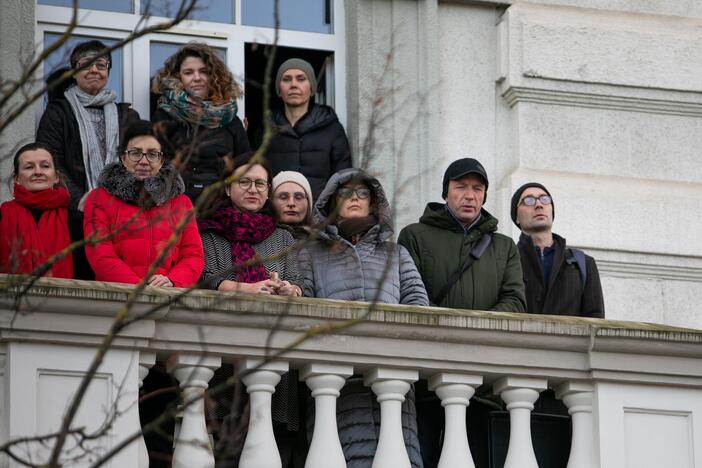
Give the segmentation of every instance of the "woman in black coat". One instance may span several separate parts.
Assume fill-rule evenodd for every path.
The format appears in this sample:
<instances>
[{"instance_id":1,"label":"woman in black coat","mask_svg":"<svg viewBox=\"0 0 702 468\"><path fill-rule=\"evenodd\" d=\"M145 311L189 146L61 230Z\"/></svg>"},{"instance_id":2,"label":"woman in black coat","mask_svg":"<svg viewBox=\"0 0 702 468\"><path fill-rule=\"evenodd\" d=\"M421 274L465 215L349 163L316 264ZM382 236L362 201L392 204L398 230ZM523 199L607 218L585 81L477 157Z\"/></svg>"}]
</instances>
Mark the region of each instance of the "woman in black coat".
<instances>
[{"instance_id":1,"label":"woman in black coat","mask_svg":"<svg viewBox=\"0 0 702 468\"><path fill-rule=\"evenodd\" d=\"M249 143L242 122L237 116L236 99L243 93L224 63L207 44L192 42L185 45L167 60L154 79L152 91L159 96L156 110L151 117L152 121L159 124L165 141L172 146L167 149L177 156L175 162L180 169L182 177L186 185L186 194L194 202L205 187L219 180L225 171L227 157L232 158L250 151Z\"/></svg>"},{"instance_id":2,"label":"woman in black coat","mask_svg":"<svg viewBox=\"0 0 702 468\"><path fill-rule=\"evenodd\" d=\"M296 171L302 173L309 181L315 200L321 192L331 175L342 169L353 167L347 136L335 112L331 107L311 102L311 98L316 90L316 78L312 65L301 59L294 58L286 61L279 67L276 78L276 90L283 102L284 108L273 113L273 122L276 133L270 141L266 153L266 157L274 176L281 171Z\"/></svg>"},{"instance_id":3,"label":"woman in black coat","mask_svg":"<svg viewBox=\"0 0 702 468\"><path fill-rule=\"evenodd\" d=\"M94 40L77 44L70 56L70 65L75 70L74 77L50 92L48 105L40 121L36 138L37 142L49 149L55 160L57 169L62 175L62 181L68 189L70 196L68 223L72 242L83 239L83 217L78 205L86 193L96 187L99 174L105 166L118 160L119 135L130 122L140 119L138 113L127 103L116 103L116 94L106 87L111 67L111 54L102 42ZM83 249L77 249L74 253L74 263L75 277L81 279L93 279L94 275L85 258ZM68 69L63 68L51 74L47 80L50 85Z\"/></svg>"}]
</instances>

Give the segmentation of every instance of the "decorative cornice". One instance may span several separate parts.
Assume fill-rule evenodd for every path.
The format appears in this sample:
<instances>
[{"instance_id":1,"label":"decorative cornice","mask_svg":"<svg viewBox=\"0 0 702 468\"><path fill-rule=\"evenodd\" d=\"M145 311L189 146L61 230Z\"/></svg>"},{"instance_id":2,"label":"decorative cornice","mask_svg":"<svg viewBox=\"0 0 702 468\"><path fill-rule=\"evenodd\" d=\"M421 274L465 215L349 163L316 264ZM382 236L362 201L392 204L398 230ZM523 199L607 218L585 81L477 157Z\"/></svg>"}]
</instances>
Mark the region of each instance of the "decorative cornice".
<instances>
[{"instance_id":1,"label":"decorative cornice","mask_svg":"<svg viewBox=\"0 0 702 468\"><path fill-rule=\"evenodd\" d=\"M509 87L502 95L506 103L511 107L520 102L529 102L554 105L596 108L637 112L702 117L702 103L623 96L608 95L567 91L531 88L527 87Z\"/></svg>"},{"instance_id":2,"label":"decorative cornice","mask_svg":"<svg viewBox=\"0 0 702 468\"><path fill-rule=\"evenodd\" d=\"M663 279L668 280L698 282L702 282L702 268L646 264L631 262L603 260L598 259L597 264L600 274L625 278Z\"/></svg>"}]
</instances>

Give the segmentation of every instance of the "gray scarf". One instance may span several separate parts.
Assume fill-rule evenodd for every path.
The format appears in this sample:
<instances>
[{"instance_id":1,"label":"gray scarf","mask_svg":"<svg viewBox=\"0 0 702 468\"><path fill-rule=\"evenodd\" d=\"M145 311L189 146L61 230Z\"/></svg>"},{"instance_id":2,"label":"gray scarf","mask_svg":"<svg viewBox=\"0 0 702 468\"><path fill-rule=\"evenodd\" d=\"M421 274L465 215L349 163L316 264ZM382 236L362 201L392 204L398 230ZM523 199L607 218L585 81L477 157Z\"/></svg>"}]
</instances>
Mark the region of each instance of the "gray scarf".
<instances>
[{"instance_id":1,"label":"gray scarf","mask_svg":"<svg viewBox=\"0 0 702 468\"><path fill-rule=\"evenodd\" d=\"M119 122L117 108L115 103L116 97L114 92L104 88L95 96L85 93L76 86L72 86L63 93L71 107L78 123L82 147L83 161L85 168L88 191L96 187L98 178L105 165L117 161L117 151L119 140ZM106 143L105 141L106 158L102 158L101 144L85 107L102 107L104 112Z\"/></svg>"}]
</instances>

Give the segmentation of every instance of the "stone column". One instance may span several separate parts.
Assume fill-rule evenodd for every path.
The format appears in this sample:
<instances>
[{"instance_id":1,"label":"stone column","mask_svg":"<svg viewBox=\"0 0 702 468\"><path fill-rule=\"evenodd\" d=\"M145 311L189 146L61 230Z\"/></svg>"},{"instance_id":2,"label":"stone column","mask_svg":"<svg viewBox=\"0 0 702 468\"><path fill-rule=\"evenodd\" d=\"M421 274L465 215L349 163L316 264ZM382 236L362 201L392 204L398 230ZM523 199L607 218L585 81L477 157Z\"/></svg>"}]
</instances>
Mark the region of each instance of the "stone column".
<instances>
[{"instance_id":1,"label":"stone column","mask_svg":"<svg viewBox=\"0 0 702 468\"><path fill-rule=\"evenodd\" d=\"M500 395L505 402L510 413L510 436L507 457L503 468L538 468L532 443L530 421L531 412L534 407L534 402L538 399L540 391L547 389L547 381L541 378L515 377L503 377L493 385L494 392Z\"/></svg>"},{"instance_id":2,"label":"stone column","mask_svg":"<svg viewBox=\"0 0 702 468\"><path fill-rule=\"evenodd\" d=\"M243 382L249 395L250 417L247 434L239 464L240 468L281 468L282 462L274 436L272 421L271 404L272 394L273 394L282 374L288 371L288 363L279 361L264 363L260 360L248 359L243 363L243 370L247 372L243 378Z\"/></svg>"},{"instance_id":3,"label":"stone column","mask_svg":"<svg viewBox=\"0 0 702 468\"><path fill-rule=\"evenodd\" d=\"M173 455L173 468L213 468L215 463L213 451L206 426L204 407L204 394L213 375L215 370L221 366L221 357L207 356L195 354L178 354L174 362L171 366L173 374L179 381L182 394L182 399L184 406L183 416Z\"/></svg>"},{"instance_id":4,"label":"stone column","mask_svg":"<svg viewBox=\"0 0 702 468\"><path fill-rule=\"evenodd\" d=\"M587 383L571 382L563 384L556 388L556 396L563 401L568 408L568 412L572 417L572 437L571 448L567 468L590 468L594 466L592 462L593 456L593 417L592 412L593 386Z\"/></svg>"},{"instance_id":5,"label":"stone column","mask_svg":"<svg viewBox=\"0 0 702 468\"><path fill-rule=\"evenodd\" d=\"M326 364L309 364L300 372L300 378L305 381L312 392L312 396L315 400L315 420L313 436L304 468L346 468L346 462L339 439L336 415L336 401L347 378L353 374L353 366Z\"/></svg>"},{"instance_id":6,"label":"stone column","mask_svg":"<svg viewBox=\"0 0 702 468\"><path fill-rule=\"evenodd\" d=\"M401 408L405 398L404 396L410 388L411 383L418 379L418 371L383 368L376 368L364 374L364 384L371 387L377 398L381 408L381 424L379 438L375 456L373 461L372 468L411 468L411 466L402 433Z\"/></svg>"},{"instance_id":7,"label":"stone column","mask_svg":"<svg viewBox=\"0 0 702 468\"><path fill-rule=\"evenodd\" d=\"M445 373L439 373L429 379L429 389L435 391L440 399L445 410L445 428L443 444L438 468L475 468L468 442L466 423L466 412L470 399L475 392L475 388L482 383L482 376Z\"/></svg>"}]
</instances>

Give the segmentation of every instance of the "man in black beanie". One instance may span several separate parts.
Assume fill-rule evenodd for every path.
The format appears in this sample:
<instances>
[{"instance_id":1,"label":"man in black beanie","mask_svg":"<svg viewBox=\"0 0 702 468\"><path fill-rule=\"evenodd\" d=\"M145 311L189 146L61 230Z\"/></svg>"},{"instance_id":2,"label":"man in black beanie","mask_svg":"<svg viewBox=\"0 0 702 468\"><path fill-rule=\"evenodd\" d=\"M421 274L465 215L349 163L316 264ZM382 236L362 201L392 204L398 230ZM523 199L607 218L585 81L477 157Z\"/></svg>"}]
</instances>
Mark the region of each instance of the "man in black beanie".
<instances>
[{"instance_id":1,"label":"man in black beanie","mask_svg":"<svg viewBox=\"0 0 702 468\"><path fill-rule=\"evenodd\" d=\"M567 247L565 239L552 232L552 227L555 214L553 199L544 185L534 182L529 182L516 189L511 201L511 219L522 231L518 245L520 254L527 300L527 313L580 316L604 318L604 303L600 280L596 264L593 258L576 249Z\"/></svg>"},{"instance_id":2,"label":"man in black beanie","mask_svg":"<svg viewBox=\"0 0 702 468\"><path fill-rule=\"evenodd\" d=\"M489 184L487 173L481 163L472 158L462 158L451 163L445 172L443 180L442 197L446 203L429 203L418 223L407 226L400 233L398 242L409 251L422 277L432 305L455 308L515 312L524 312L526 306L518 251L512 239L496 232L498 220L483 208Z\"/></svg>"}]
</instances>

